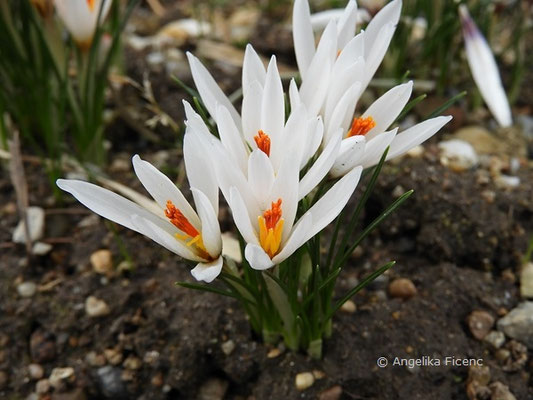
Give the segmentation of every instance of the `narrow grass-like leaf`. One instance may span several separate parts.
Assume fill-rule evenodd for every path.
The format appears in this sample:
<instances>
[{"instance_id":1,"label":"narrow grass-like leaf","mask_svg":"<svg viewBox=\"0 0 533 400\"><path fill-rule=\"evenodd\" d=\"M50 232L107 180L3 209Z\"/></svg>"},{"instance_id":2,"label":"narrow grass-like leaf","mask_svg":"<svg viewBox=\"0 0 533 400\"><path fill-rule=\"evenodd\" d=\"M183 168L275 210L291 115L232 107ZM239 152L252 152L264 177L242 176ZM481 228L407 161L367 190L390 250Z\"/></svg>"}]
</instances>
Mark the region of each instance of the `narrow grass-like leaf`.
<instances>
[{"instance_id":1,"label":"narrow grass-like leaf","mask_svg":"<svg viewBox=\"0 0 533 400\"><path fill-rule=\"evenodd\" d=\"M404 108L393 123L393 124L401 120L406 116L408 112L410 112L412 108L427 97L427 94L423 94L410 101Z\"/></svg>"},{"instance_id":2,"label":"narrow grass-like leaf","mask_svg":"<svg viewBox=\"0 0 533 400\"><path fill-rule=\"evenodd\" d=\"M335 312L339 310L341 306L353 296L374 280L389 269L397 262L391 261L380 268L368 276L356 286L352 289L340 300L334 305L332 309L327 316L326 320L330 319L334 314Z\"/></svg>"},{"instance_id":3,"label":"narrow grass-like leaf","mask_svg":"<svg viewBox=\"0 0 533 400\"><path fill-rule=\"evenodd\" d=\"M344 254L340 261L336 265L337 268L341 267L344 264L355 249L362 241L369 234L385 219L408 198L413 194L414 190L410 190L402 195L397 199L379 216L370 223L355 241Z\"/></svg>"},{"instance_id":4,"label":"narrow grass-like leaf","mask_svg":"<svg viewBox=\"0 0 533 400\"><path fill-rule=\"evenodd\" d=\"M463 91L453 97L437 108L429 114L423 119L428 119L433 118L440 115L440 114L451 106L466 95L468 93L465 91Z\"/></svg>"}]
</instances>

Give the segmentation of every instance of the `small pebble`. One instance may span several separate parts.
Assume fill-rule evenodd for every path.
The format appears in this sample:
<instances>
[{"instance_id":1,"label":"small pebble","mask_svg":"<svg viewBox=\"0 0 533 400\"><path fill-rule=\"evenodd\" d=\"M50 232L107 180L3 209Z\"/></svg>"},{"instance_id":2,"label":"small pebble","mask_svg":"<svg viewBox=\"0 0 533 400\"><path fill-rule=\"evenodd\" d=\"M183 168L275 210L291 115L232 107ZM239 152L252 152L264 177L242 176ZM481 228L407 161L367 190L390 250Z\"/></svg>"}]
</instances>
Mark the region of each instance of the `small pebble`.
<instances>
[{"instance_id":1,"label":"small pebble","mask_svg":"<svg viewBox=\"0 0 533 400\"><path fill-rule=\"evenodd\" d=\"M309 372L304 372L296 375L295 380L295 385L297 389L297 390L302 391L310 387L314 384L315 380L313 373Z\"/></svg>"},{"instance_id":2,"label":"small pebble","mask_svg":"<svg viewBox=\"0 0 533 400\"><path fill-rule=\"evenodd\" d=\"M35 389L36 393L40 394L44 394L49 392L51 387L50 383L48 379L40 379L36 384Z\"/></svg>"},{"instance_id":3,"label":"small pebble","mask_svg":"<svg viewBox=\"0 0 533 400\"><path fill-rule=\"evenodd\" d=\"M490 368L487 366L482 366L470 365L468 372L468 381L470 382L474 381L481 385L486 385L490 382L491 378Z\"/></svg>"},{"instance_id":4,"label":"small pebble","mask_svg":"<svg viewBox=\"0 0 533 400\"><path fill-rule=\"evenodd\" d=\"M278 348L274 348L270 350L267 355L267 358L274 358L278 357L281 353L281 350Z\"/></svg>"},{"instance_id":5,"label":"small pebble","mask_svg":"<svg viewBox=\"0 0 533 400\"><path fill-rule=\"evenodd\" d=\"M318 400L339 400L343 392L342 387L338 385L329 388L321 392L318 396Z\"/></svg>"},{"instance_id":6,"label":"small pebble","mask_svg":"<svg viewBox=\"0 0 533 400\"><path fill-rule=\"evenodd\" d=\"M47 254L52 250L53 246L47 243L40 242L36 242L33 246L31 252L35 255L39 256L43 256Z\"/></svg>"},{"instance_id":7,"label":"small pebble","mask_svg":"<svg viewBox=\"0 0 533 400\"><path fill-rule=\"evenodd\" d=\"M533 301L528 301L520 303L520 304L497 322L498 331L499 330L503 331L507 336L522 342L531 350L533 350Z\"/></svg>"},{"instance_id":8,"label":"small pebble","mask_svg":"<svg viewBox=\"0 0 533 400\"><path fill-rule=\"evenodd\" d=\"M505 361L510 358L511 354L511 352L507 349L499 349L495 354L496 359L501 362Z\"/></svg>"},{"instance_id":9,"label":"small pebble","mask_svg":"<svg viewBox=\"0 0 533 400\"><path fill-rule=\"evenodd\" d=\"M492 393L491 398L491 400L516 400L516 397L510 392L509 387L498 381L490 384L489 387L490 388Z\"/></svg>"},{"instance_id":10,"label":"small pebble","mask_svg":"<svg viewBox=\"0 0 533 400\"><path fill-rule=\"evenodd\" d=\"M391 282L388 289L391 297L393 297L405 299L409 299L417 294L417 290L414 284L411 280L404 278L399 278Z\"/></svg>"},{"instance_id":11,"label":"small pebble","mask_svg":"<svg viewBox=\"0 0 533 400\"><path fill-rule=\"evenodd\" d=\"M493 330L493 331L489 332L483 339L483 341L490 345L493 349L499 349L505 342L505 336L503 332Z\"/></svg>"},{"instance_id":12,"label":"small pebble","mask_svg":"<svg viewBox=\"0 0 533 400\"><path fill-rule=\"evenodd\" d=\"M101 354L97 354L96 352L92 351L90 351L85 357L85 361L92 367L100 367L105 365L106 364L106 360L105 356Z\"/></svg>"},{"instance_id":13,"label":"small pebble","mask_svg":"<svg viewBox=\"0 0 533 400\"><path fill-rule=\"evenodd\" d=\"M424 147L421 145L417 145L406 152L406 155L413 158L418 158L422 156L424 152Z\"/></svg>"},{"instance_id":14,"label":"small pebble","mask_svg":"<svg viewBox=\"0 0 533 400\"><path fill-rule=\"evenodd\" d=\"M28 369L29 375L32 380L37 380L41 379L44 375L44 370L42 366L39 364L33 363L28 365Z\"/></svg>"},{"instance_id":15,"label":"small pebble","mask_svg":"<svg viewBox=\"0 0 533 400\"><path fill-rule=\"evenodd\" d=\"M457 172L464 171L476 166L479 162L478 156L473 146L468 142L458 139L444 141L439 143L438 146L441 151L441 158L440 160L442 165L447 166L451 169Z\"/></svg>"},{"instance_id":16,"label":"small pebble","mask_svg":"<svg viewBox=\"0 0 533 400\"><path fill-rule=\"evenodd\" d=\"M118 368L110 366L105 366L98 369L96 374L98 379L98 382L100 389L105 397L112 399L121 398L127 398L127 393L126 388L121 378L121 370Z\"/></svg>"},{"instance_id":17,"label":"small pebble","mask_svg":"<svg viewBox=\"0 0 533 400\"><path fill-rule=\"evenodd\" d=\"M109 306L103 301L93 296L89 296L86 300L85 305L85 311L89 317L98 317L108 315L110 312Z\"/></svg>"},{"instance_id":18,"label":"small pebble","mask_svg":"<svg viewBox=\"0 0 533 400\"><path fill-rule=\"evenodd\" d=\"M224 399L225 394L228 388L229 384L227 381L217 378L209 378L200 388L198 394L198 400L220 400Z\"/></svg>"},{"instance_id":19,"label":"small pebble","mask_svg":"<svg viewBox=\"0 0 533 400\"><path fill-rule=\"evenodd\" d=\"M230 339L231 340L226 341L221 344L221 348L224 354L228 356L233 352L236 346L235 345L234 341Z\"/></svg>"},{"instance_id":20,"label":"small pebble","mask_svg":"<svg viewBox=\"0 0 533 400\"><path fill-rule=\"evenodd\" d=\"M64 368L54 368L51 373L49 379L48 377L49 382L52 387L57 388L61 387L64 381L68 380L72 380L74 377L74 369L71 367L66 367Z\"/></svg>"},{"instance_id":21,"label":"small pebble","mask_svg":"<svg viewBox=\"0 0 533 400\"><path fill-rule=\"evenodd\" d=\"M94 271L99 274L109 276L113 275L113 266L112 255L111 251L106 249L98 250L91 254L90 259L91 264Z\"/></svg>"},{"instance_id":22,"label":"small pebble","mask_svg":"<svg viewBox=\"0 0 533 400\"><path fill-rule=\"evenodd\" d=\"M490 332L494 324L495 319L492 315L485 311L477 310L471 313L467 318L467 323L472 334L476 339L481 340Z\"/></svg>"},{"instance_id":23,"label":"small pebble","mask_svg":"<svg viewBox=\"0 0 533 400\"><path fill-rule=\"evenodd\" d=\"M134 356L129 356L123 363L124 368L125 368L129 370L136 370L140 369L142 365L142 361L138 358Z\"/></svg>"},{"instance_id":24,"label":"small pebble","mask_svg":"<svg viewBox=\"0 0 533 400\"><path fill-rule=\"evenodd\" d=\"M20 296L28 298L33 296L36 293L37 287L35 283L27 281L28 282L23 282L18 285L17 287L17 291Z\"/></svg>"},{"instance_id":25,"label":"small pebble","mask_svg":"<svg viewBox=\"0 0 533 400\"><path fill-rule=\"evenodd\" d=\"M516 176L501 175L495 178L495 183L498 188L503 189L513 189L519 186L520 184L520 178Z\"/></svg>"},{"instance_id":26,"label":"small pebble","mask_svg":"<svg viewBox=\"0 0 533 400\"><path fill-rule=\"evenodd\" d=\"M324 372L320 370L313 370L312 373L315 379L318 380L325 378L326 376L325 372Z\"/></svg>"},{"instance_id":27,"label":"small pebble","mask_svg":"<svg viewBox=\"0 0 533 400\"><path fill-rule=\"evenodd\" d=\"M157 372L151 379L151 385L158 387L162 386L164 382L163 374L161 372Z\"/></svg>"},{"instance_id":28,"label":"small pebble","mask_svg":"<svg viewBox=\"0 0 533 400\"><path fill-rule=\"evenodd\" d=\"M43 209L39 207L28 207L27 212L27 217L29 229L29 234L31 242L35 242L42 238L44 232L45 218L45 213ZM13 233L12 237L12 241L16 243L26 243L25 229L25 225L24 220L20 220Z\"/></svg>"},{"instance_id":29,"label":"small pebble","mask_svg":"<svg viewBox=\"0 0 533 400\"><path fill-rule=\"evenodd\" d=\"M348 313L354 313L356 310L356 305L352 300L348 300L342 305L340 309L345 312Z\"/></svg>"},{"instance_id":30,"label":"small pebble","mask_svg":"<svg viewBox=\"0 0 533 400\"><path fill-rule=\"evenodd\" d=\"M121 363L123 359L123 357L122 352L116 349L108 349L104 350L104 352L105 357L111 365L117 365Z\"/></svg>"}]
</instances>

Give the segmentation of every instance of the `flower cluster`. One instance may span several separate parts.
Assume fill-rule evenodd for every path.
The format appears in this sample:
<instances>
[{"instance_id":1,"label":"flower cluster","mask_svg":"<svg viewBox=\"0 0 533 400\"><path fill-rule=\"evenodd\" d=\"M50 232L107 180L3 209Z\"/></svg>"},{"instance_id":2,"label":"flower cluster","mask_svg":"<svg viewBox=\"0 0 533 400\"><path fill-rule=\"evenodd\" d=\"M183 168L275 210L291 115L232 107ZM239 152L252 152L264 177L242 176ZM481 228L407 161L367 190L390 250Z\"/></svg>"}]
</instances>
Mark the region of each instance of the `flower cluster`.
<instances>
[{"instance_id":1,"label":"flower cluster","mask_svg":"<svg viewBox=\"0 0 533 400\"><path fill-rule=\"evenodd\" d=\"M401 0L393 0L372 19L365 30L356 34L357 4L351 0L339 17L329 20L316 47L312 21L307 0L295 0L293 17L294 45L301 83L291 80L286 98L274 55L266 67L251 45L246 46L242 72L242 104L240 113L217 84L209 72L194 55L187 53L193 78L205 109L214 123L216 135L201 116L185 100L186 127L184 146L185 167L195 205L195 210L171 181L154 167L137 156L133 157L134 169L141 182L160 207L161 212L157 215L107 190L82 181L58 180L58 185L96 213L145 235L174 253L198 264L191 272L197 280L211 282L221 274L234 296L242 300L255 328L281 332L291 348L303 340L309 346L324 335L331 316L329 302L325 305L319 325L306 317L307 306L316 296L298 303L296 291L312 294L324 289L331 301L332 291L329 286L339 272L329 267L321 273L324 279L322 286L314 275L312 288L309 278L312 274L303 272L306 257L299 249L309 249L309 258L320 252L320 244L314 237L339 216L355 190L364 169L376 165L389 147L387 159L399 156L434 135L451 117L432 118L401 132L392 126L410 98L413 84L409 82L393 87L365 110L357 110L357 103L384 57L400 16ZM258 277L239 269L222 255L221 233L218 221L219 190L229 206L235 224L244 244L245 268L266 273ZM280 326L261 315L261 311L273 304L280 316ZM261 306L264 296L258 296L257 285L270 295L272 300ZM279 271L281 265L294 265L300 273ZM319 257L312 261L318 268Z\"/></svg>"}]
</instances>

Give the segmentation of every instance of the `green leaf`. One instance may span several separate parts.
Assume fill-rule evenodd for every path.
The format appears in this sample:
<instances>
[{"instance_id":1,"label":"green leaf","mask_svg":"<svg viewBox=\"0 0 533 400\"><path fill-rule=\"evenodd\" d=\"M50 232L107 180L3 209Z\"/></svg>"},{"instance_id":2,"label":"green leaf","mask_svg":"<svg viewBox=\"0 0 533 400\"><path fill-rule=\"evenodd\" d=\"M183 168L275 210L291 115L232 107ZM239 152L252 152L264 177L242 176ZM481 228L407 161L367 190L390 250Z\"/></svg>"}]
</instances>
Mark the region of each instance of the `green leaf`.
<instances>
[{"instance_id":1,"label":"green leaf","mask_svg":"<svg viewBox=\"0 0 533 400\"><path fill-rule=\"evenodd\" d=\"M427 97L427 94L422 94L409 102L404 108L393 123L393 124L403 119L411 109Z\"/></svg>"},{"instance_id":2,"label":"green leaf","mask_svg":"<svg viewBox=\"0 0 533 400\"><path fill-rule=\"evenodd\" d=\"M224 296L234 298L241 301L252 303L249 299L237 295L228 291L211 286L200 284L191 283L185 282L176 282L175 285L190 289L218 294Z\"/></svg>"},{"instance_id":3,"label":"green leaf","mask_svg":"<svg viewBox=\"0 0 533 400\"><path fill-rule=\"evenodd\" d=\"M326 320L330 319L339 308L347 301L353 296L383 273L392 267L396 263L395 261L391 261L378 269L378 270L374 272L367 277L356 286L352 289L340 300L336 303L326 318Z\"/></svg>"},{"instance_id":4,"label":"green leaf","mask_svg":"<svg viewBox=\"0 0 533 400\"><path fill-rule=\"evenodd\" d=\"M428 115L425 119L429 119L435 117L439 115L459 100L464 97L467 93L468 92L464 91L456 95L444 103L444 104L437 108Z\"/></svg>"}]
</instances>

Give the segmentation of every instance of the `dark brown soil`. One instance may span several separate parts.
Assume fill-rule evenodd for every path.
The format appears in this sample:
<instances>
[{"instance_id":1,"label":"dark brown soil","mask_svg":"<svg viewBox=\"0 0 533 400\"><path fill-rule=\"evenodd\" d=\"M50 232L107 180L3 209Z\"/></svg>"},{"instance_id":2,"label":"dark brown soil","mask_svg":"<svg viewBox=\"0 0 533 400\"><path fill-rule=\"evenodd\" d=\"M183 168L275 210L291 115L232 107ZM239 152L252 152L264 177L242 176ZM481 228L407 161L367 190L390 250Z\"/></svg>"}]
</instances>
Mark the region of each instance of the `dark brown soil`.
<instances>
[{"instance_id":1,"label":"dark brown soil","mask_svg":"<svg viewBox=\"0 0 533 400\"><path fill-rule=\"evenodd\" d=\"M110 232L101 219L83 229L76 225L90 214L68 198L65 209L47 209L48 240L62 238L49 255L25 263L24 248L10 244L10 234L18 218L12 213L2 215L0 234L2 249L0 257L0 367L7 379L1 387L2 398L23 398L34 391L35 383L28 378L28 364L40 363L48 377L53 368L73 366L76 379L55 392L52 398L132 398L153 399L196 398L203 385L213 385L212 377L227 385L226 398L280 399L285 398L315 398L320 392L338 384L342 389L342 399L466 399L467 367L446 366L410 368L392 365L382 369L376 366L377 357L402 358L434 357L480 358L490 367L493 379L508 385L518 400L533 398L527 364L518 365L517 370L508 373L487 346L473 338L464 319L474 310L485 310L495 316L519 302L516 283L509 280L516 271L518 257L525 249L524 231L531 230L531 188L525 184L511 192L499 192L492 204L477 196L476 172L454 173L428 159L404 159L400 165L387 165L366 211L367 219L392 200L393 187L415 188L418 192L383 227L363 244L363 252L352 259L340 279L337 293L341 294L354 281L385 261L395 258L398 262L391 272L353 299L358 309L354 314L340 312L334 320L334 335L326 341L323 360L314 361L302 354L283 352L275 358L266 357L270 350L253 335L237 303L214 295L199 293L173 286L176 280L191 280L187 265L141 236L119 227L119 237ZM91 252L109 247L117 264L123 259L119 250L120 240L137 264L135 270L105 279L92 271L88 260ZM408 277L416 286L419 294L407 301L386 297L387 282L396 277ZM90 318L84 312L84 300L91 295L106 301L112 312L106 317ZM326 375L303 393L296 391L294 381L297 372L320 370ZM31 196L32 203L46 207L44 182L34 167L29 167L30 185L38 189ZM22 280L36 281L42 290L29 300L19 297L15 285ZM105 368L91 360L112 348L120 362ZM2 205L13 201L13 193L4 173L1 179ZM137 370L126 369L125 359L142 360ZM221 345L231 339L236 348L227 356ZM531 169L522 171L524 183L531 179ZM45 285L57 279L55 286Z\"/></svg>"}]
</instances>

